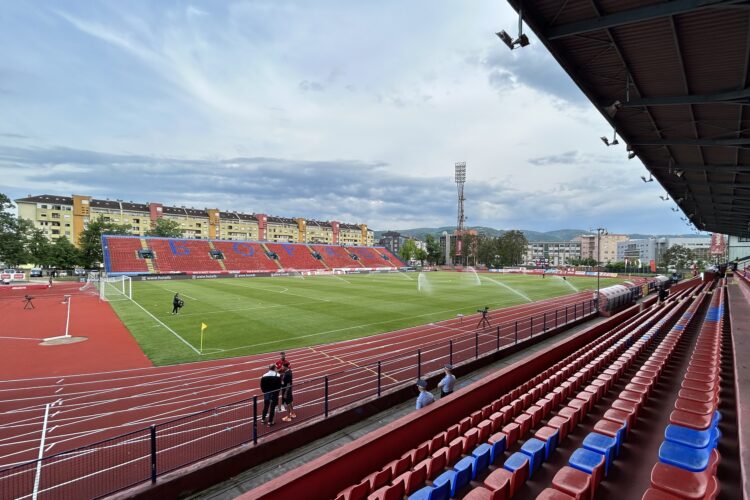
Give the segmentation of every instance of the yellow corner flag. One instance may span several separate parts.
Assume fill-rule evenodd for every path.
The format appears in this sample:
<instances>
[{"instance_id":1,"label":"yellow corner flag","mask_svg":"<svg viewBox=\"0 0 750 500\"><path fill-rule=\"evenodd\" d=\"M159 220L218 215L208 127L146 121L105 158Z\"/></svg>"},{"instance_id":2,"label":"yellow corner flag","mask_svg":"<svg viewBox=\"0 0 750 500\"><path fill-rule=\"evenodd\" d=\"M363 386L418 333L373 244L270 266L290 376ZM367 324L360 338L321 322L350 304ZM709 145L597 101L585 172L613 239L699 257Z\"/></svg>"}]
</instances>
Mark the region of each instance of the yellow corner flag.
<instances>
[{"instance_id":1,"label":"yellow corner flag","mask_svg":"<svg viewBox=\"0 0 750 500\"><path fill-rule=\"evenodd\" d=\"M202 354L203 346L203 338L204 330L209 326L201 321L201 327L200 346L200 350Z\"/></svg>"}]
</instances>

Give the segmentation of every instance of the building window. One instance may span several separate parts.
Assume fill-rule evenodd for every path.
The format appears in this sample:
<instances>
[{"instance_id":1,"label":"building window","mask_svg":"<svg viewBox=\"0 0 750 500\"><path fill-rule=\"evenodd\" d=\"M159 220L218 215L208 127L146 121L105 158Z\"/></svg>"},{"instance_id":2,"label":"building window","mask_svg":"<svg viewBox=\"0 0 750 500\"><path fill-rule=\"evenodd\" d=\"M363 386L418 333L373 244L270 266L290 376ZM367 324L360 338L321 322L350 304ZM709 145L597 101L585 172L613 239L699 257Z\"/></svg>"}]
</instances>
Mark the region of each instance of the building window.
<instances>
[{"instance_id":1,"label":"building window","mask_svg":"<svg viewBox=\"0 0 750 500\"><path fill-rule=\"evenodd\" d=\"M61 206L59 205L52 205L52 209L55 210L61 210Z\"/></svg>"}]
</instances>

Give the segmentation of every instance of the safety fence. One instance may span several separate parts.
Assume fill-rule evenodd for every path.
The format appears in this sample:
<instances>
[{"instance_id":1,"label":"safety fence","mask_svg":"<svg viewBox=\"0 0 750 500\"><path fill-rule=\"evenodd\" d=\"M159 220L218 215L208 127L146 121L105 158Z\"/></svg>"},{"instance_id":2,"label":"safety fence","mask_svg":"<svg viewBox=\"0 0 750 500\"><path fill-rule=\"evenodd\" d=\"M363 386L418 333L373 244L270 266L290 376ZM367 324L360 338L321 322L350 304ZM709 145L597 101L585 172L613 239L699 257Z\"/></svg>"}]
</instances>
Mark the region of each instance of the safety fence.
<instances>
[{"instance_id":1,"label":"safety fence","mask_svg":"<svg viewBox=\"0 0 750 500\"><path fill-rule=\"evenodd\" d=\"M346 370L293 383L293 418L291 408L276 413L275 425L271 426L262 421L264 394L257 395L147 427L139 430L12 467L0 470L0 498L23 498L42 499L100 497L149 481L155 483L159 476L244 444L254 444L278 431L315 418L327 418L331 413L366 398L379 397L387 391L412 383L418 378L436 374L447 364L455 365L488 356L553 329L597 314L596 300L588 300L498 325L489 325L452 336L453 337Z\"/></svg>"}]
</instances>

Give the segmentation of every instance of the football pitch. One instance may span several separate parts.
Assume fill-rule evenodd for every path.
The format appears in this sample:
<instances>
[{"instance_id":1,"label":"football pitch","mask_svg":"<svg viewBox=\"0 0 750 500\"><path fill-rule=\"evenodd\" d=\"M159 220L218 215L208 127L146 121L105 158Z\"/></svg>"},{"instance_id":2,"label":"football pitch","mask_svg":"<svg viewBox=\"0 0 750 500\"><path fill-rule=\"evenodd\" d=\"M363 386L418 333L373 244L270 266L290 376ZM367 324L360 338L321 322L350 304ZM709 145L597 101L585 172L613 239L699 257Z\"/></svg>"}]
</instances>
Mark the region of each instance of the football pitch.
<instances>
[{"instance_id":1,"label":"football pitch","mask_svg":"<svg viewBox=\"0 0 750 500\"><path fill-rule=\"evenodd\" d=\"M597 288L595 278L568 277L566 282L559 277L443 272L326 276L133 282L132 290L133 300L111 301L112 306L153 363L159 365L232 357L320 344L361 337L470 314L482 307L501 308ZM172 297L178 291L185 304L179 315L171 315ZM623 282L618 278L601 278L601 287ZM201 324L206 324L201 351Z\"/></svg>"}]
</instances>

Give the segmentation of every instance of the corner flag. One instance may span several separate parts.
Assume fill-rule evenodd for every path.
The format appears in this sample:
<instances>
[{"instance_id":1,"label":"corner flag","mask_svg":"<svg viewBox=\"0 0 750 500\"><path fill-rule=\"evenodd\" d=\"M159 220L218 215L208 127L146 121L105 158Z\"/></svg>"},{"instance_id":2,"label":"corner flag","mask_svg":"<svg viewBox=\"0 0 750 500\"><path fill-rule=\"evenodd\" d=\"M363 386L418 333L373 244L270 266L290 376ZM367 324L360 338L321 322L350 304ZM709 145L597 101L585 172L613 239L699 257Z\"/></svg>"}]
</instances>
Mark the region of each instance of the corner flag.
<instances>
[{"instance_id":1,"label":"corner flag","mask_svg":"<svg viewBox=\"0 0 750 500\"><path fill-rule=\"evenodd\" d=\"M200 345L200 350L202 354L203 346L203 336L204 330L207 328L207 324L201 322L201 326Z\"/></svg>"}]
</instances>

